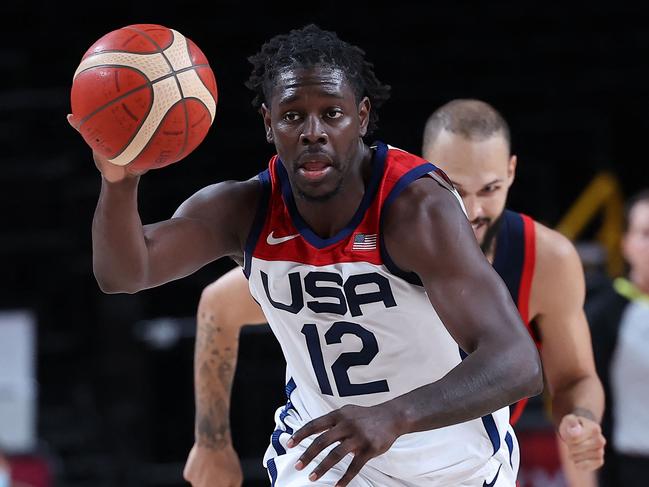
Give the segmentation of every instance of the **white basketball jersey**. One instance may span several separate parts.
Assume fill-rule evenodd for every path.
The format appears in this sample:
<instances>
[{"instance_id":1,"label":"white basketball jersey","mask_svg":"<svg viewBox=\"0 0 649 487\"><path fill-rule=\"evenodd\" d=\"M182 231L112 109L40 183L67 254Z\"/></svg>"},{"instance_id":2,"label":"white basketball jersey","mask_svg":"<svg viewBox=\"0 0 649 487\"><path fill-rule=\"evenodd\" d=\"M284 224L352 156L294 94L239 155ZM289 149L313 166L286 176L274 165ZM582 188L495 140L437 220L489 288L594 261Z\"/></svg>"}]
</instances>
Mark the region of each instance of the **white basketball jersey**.
<instances>
[{"instance_id":1,"label":"white basketball jersey","mask_svg":"<svg viewBox=\"0 0 649 487\"><path fill-rule=\"evenodd\" d=\"M371 179L358 210L348 225L335 236L324 240L310 230L298 213L285 169L276 155L271 160L268 169L259 175L264 194L246 246L244 271L248 277L252 295L260 304L282 348L287 364L287 403L276 414L277 426L264 462L272 476L273 458L286 452L285 443L291 433L309 421L347 404L369 406L384 402L440 379L461 362L463 353L441 321L416 275L404 273L393 264L382 243L381 216L403 189L418 178L430 176L459 197L444 174L432 164L403 151L378 143L374 149ZM484 466L495 453L513 443L508 427L508 409L504 408L485 417L438 429L408 434L398 438L389 451L369 462L374 468L399 479L430 479L430 486L467 478Z\"/></svg>"}]
</instances>

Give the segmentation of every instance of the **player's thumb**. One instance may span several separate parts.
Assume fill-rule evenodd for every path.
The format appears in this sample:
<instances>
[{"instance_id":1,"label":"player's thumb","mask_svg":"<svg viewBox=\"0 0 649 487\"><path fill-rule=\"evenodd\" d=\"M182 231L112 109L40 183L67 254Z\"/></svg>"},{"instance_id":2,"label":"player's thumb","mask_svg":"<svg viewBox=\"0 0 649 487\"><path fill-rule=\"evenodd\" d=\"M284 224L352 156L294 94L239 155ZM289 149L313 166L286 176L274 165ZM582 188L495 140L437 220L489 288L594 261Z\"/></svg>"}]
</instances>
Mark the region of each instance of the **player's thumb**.
<instances>
[{"instance_id":1,"label":"player's thumb","mask_svg":"<svg viewBox=\"0 0 649 487\"><path fill-rule=\"evenodd\" d=\"M572 414L568 414L562 419L560 428L560 432L561 436L564 440L568 442L573 441L579 438L583 431L583 426L580 421L578 417Z\"/></svg>"}]
</instances>

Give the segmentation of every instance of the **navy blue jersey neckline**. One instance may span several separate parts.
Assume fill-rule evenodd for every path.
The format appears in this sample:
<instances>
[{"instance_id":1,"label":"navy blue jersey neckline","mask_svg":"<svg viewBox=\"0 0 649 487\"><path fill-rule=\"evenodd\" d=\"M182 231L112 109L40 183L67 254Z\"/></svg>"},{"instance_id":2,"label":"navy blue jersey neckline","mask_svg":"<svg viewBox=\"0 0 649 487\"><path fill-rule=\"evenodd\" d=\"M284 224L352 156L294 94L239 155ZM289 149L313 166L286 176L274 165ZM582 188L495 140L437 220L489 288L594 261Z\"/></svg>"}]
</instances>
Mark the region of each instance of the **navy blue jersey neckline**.
<instances>
[{"instance_id":1,"label":"navy blue jersey neckline","mask_svg":"<svg viewBox=\"0 0 649 487\"><path fill-rule=\"evenodd\" d=\"M350 235L363 219L366 211L374 199L383 176L384 169L388 148L383 142L376 142L372 147L376 147L371 159L371 176L360 204L351 220L336 234L326 239L321 238L311 229L298 212L286 170L281 160L277 157L276 166L284 202L288 209L293 223L303 238L316 248L324 248L342 240Z\"/></svg>"},{"instance_id":2,"label":"navy blue jersey neckline","mask_svg":"<svg viewBox=\"0 0 649 487\"><path fill-rule=\"evenodd\" d=\"M499 230L496 240L496 244L493 266L505 283L514 302L518 304L518 299L525 260L525 233L523 220L522 216L518 213L505 209L502 216L501 228Z\"/></svg>"}]
</instances>

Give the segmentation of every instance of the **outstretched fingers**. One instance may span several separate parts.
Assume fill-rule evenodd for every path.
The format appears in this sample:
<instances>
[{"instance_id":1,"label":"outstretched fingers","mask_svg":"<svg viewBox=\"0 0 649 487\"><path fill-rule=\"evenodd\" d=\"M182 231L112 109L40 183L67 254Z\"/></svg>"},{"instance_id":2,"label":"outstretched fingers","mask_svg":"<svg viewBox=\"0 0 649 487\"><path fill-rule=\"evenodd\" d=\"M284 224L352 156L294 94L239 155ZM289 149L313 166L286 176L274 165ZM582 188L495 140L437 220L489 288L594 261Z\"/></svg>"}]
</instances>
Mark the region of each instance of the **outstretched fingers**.
<instances>
[{"instance_id":1,"label":"outstretched fingers","mask_svg":"<svg viewBox=\"0 0 649 487\"><path fill-rule=\"evenodd\" d=\"M312 462L314 458L318 456L323 451L335 442L344 440L341 436L335 429L331 429L320 435L315 439L313 441L300 457L295 466L297 470L301 470Z\"/></svg>"},{"instance_id":2,"label":"outstretched fingers","mask_svg":"<svg viewBox=\"0 0 649 487\"><path fill-rule=\"evenodd\" d=\"M286 446L292 448L302 442L306 438L310 436L324 431L334 426L335 422L330 412L329 414L322 416L311 421L306 424L294 433L288 441Z\"/></svg>"},{"instance_id":3,"label":"outstretched fingers","mask_svg":"<svg viewBox=\"0 0 649 487\"><path fill-rule=\"evenodd\" d=\"M321 477L344 458L351 450L349 446L344 442L331 450L328 454L313 471L309 476L309 480L314 481Z\"/></svg>"},{"instance_id":4,"label":"outstretched fingers","mask_svg":"<svg viewBox=\"0 0 649 487\"><path fill-rule=\"evenodd\" d=\"M352 479L359 473L361 469L369 459L369 457L362 455L356 455L347 470L341 479L337 483L335 487L343 487L347 486Z\"/></svg>"}]
</instances>

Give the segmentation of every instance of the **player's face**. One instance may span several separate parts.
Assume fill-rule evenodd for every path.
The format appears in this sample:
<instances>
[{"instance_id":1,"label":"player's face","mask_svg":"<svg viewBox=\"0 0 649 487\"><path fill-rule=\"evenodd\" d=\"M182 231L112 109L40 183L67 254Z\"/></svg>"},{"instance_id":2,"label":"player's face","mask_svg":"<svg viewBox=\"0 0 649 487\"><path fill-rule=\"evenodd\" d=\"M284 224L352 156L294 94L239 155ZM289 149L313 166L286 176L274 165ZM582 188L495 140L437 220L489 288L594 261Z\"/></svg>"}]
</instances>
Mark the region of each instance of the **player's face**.
<instances>
[{"instance_id":1,"label":"player's face","mask_svg":"<svg viewBox=\"0 0 649 487\"><path fill-rule=\"evenodd\" d=\"M269 107L263 106L262 111L268 140L274 143L278 154L286 169L293 187L300 196L310 200L323 201L338 193L342 186L346 175L362 157L364 147L361 137L365 134L370 110L369 100L365 98L358 104L355 95L343 72L337 68L315 67L314 68L288 69L280 73L273 88Z\"/></svg>"},{"instance_id":2,"label":"player's face","mask_svg":"<svg viewBox=\"0 0 649 487\"><path fill-rule=\"evenodd\" d=\"M464 203L475 234L480 244L483 244L489 228L499 219L505 207L508 190L513 181L516 162L516 156L510 156L507 144L503 136L497 134L484 140L472 140L457 134L442 130L423 156L445 171L456 187Z\"/></svg>"},{"instance_id":3,"label":"player's face","mask_svg":"<svg viewBox=\"0 0 649 487\"><path fill-rule=\"evenodd\" d=\"M649 202L642 202L635 205L629 215L629 226L623 241L623 248L625 257L629 263L631 270L645 281L649 280Z\"/></svg>"}]
</instances>

